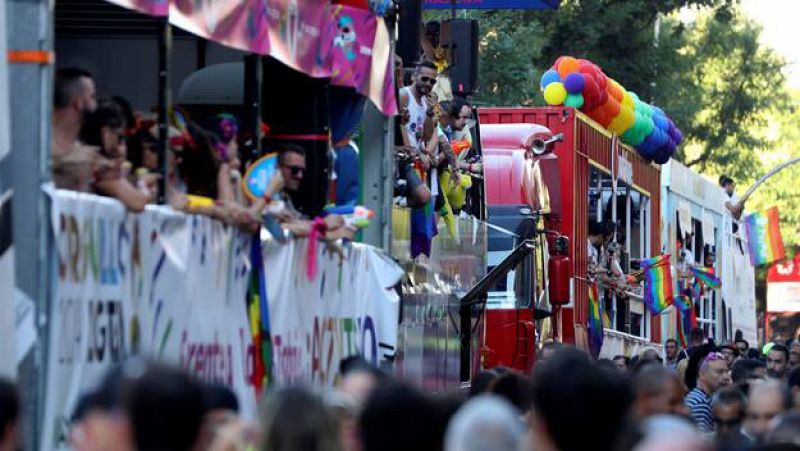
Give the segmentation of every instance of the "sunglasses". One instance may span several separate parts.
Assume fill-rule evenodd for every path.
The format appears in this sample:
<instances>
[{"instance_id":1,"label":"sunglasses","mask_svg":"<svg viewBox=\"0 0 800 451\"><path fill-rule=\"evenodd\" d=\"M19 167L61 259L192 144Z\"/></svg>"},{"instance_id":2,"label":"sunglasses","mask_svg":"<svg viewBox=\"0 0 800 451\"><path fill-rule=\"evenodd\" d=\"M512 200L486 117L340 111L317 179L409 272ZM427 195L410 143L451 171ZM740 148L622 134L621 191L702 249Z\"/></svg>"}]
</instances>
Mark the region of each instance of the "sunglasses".
<instances>
[{"instance_id":1,"label":"sunglasses","mask_svg":"<svg viewBox=\"0 0 800 451\"><path fill-rule=\"evenodd\" d=\"M284 165L290 172L292 176L296 176L301 173L305 173L306 168L298 166L288 166Z\"/></svg>"},{"instance_id":2,"label":"sunglasses","mask_svg":"<svg viewBox=\"0 0 800 451\"><path fill-rule=\"evenodd\" d=\"M420 76L419 78L421 82L427 83L433 86L434 85L437 83L437 80L434 78L426 76Z\"/></svg>"}]
</instances>

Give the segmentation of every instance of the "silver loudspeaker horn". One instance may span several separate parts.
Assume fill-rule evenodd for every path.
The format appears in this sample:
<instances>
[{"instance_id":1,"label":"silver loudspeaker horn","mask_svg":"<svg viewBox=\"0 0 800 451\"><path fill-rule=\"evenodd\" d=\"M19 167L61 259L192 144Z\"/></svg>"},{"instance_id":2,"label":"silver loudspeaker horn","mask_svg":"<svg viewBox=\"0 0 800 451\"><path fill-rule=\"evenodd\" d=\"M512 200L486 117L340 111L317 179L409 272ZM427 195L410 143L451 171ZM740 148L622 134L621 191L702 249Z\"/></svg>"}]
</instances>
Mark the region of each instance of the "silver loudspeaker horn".
<instances>
[{"instance_id":1,"label":"silver loudspeaker horn","mask_svg":"<svg viewBox=\"0 0 800 451\"><path fill-rule=\"evenodd\" d=\"M559 133L546 140L539 138L534 139L531 148L532 152L536 155L541 155L547 152L549 145L558 142L563 141L564 137L563 133Z\"/></svg>"}]
</instances>

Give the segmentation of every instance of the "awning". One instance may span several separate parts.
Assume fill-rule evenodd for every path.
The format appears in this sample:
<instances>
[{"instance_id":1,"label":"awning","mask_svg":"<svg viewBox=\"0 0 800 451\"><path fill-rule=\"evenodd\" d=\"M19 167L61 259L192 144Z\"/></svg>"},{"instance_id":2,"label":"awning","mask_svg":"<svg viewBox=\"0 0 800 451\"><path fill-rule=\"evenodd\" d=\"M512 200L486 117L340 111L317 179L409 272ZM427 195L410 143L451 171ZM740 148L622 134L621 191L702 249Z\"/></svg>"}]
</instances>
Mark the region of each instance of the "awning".
<instances>
[{"instance_id":1,"label":"awning","mask_svg":"<svg viewBox=\"0 0 800 451\"><path fill-rule=\"evenodd\" d=\"M558 9L561 0L455 0L455 8L458 9ZM449 9L453 8L453 0L424 0L423 9Z\"/></svg>"},{"instance_id":2,"label":"awning","mask_svg":"<svg viewBox=\"0 0 800 451\"><path fill-rule=\"evenodd\" d=\"M239 1L151 0L106 0L111 3L148 14L168 17L171 24L203 38L244 51L272 57L293 68L314 78L330 78L333 85L353 88L370 99L380 111L387 115L397 114L390 40L385 21L368 10L344 5L333 5L327 1L274 1L261 0Z\"/></svg>"}]
</instances>

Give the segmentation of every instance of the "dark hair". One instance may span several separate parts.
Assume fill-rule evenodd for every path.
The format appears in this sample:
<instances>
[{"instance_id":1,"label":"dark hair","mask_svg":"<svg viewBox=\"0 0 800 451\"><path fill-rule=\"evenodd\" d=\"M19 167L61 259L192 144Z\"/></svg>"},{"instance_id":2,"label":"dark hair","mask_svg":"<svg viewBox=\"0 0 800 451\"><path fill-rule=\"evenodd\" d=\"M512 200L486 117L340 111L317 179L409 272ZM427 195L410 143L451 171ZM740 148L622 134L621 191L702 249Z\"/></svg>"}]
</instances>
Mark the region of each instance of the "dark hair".
<instances>
[{"instance_id":1,"label":"dark hair","mask_svg":"<svg viewBox=\"0 0 800 451\"><path fill-rule=\"evenodd\" d=\"M747 398L740 388L734 386L729 387L725 387L716 392L713 397L713 405L715 406L719 404L728 405L736 403L740 404L742 407L742 414L744 413L744 409L747 404Z\"/></svg>"},{"instance_id":2,"label":"dark hair","mask_svg":"<svg viewBox=\"0 0 800 451\"><path fill-rule=\"evenodd\" d=\"M129 416L133 425L136 448L142 450L184 451L192 448L197 438L202 422L204 414L203 392L201 386L183 372L165 366L155 365L145 371L143 375L132 383L128 399Z\"/></svg>"},{"instance_id":3,"label":"dark hair","mask_svg":"<svg viewBox=\"0 0 800 451\"><path fill-rule=\"evenodd\" d=\"M716 346L709 344L705 344L696 347L689 358L689 360L684 377L686 385L690 390L696 387L701 364L706 357L711 353L719 350Z\"/></svg>"},{"instance_id":4,"label":"dark hair","mask_svg":"<svg viewBox=\"0 0 800 451\"><path fill-rule=\"evenodd\" d=\"M102 128L107 127L111 129L124 129L127 125L123 110L117 102L108 98L98 100L98 105L95 111L87 116L86 120L80 131L80 140L86 144L100 147L101 153L106 154L107 150L103 148L102 133Z\"/></svg>"},{"instance_id":5,"label":"dark hair","mask_svg":"<svg viewBox=\"0 0 800 451\"><path fill-rule=\"evenodd\" d=\"M441 447L446 425L442 413L430 397L416 389L402 383L392 383L377 387L368 398L359 418L360 434L364 451L438 451ZM397 433L398 425L402 425L408 433Z\"/></svg>"},{"instance_id":6,"label":"dark hair","mask_svg":"<svg viewBox=\"0 0 800 451\"><path fill-rule=\"evenodd\" d=\"M127 148L127 158L131 163L134 168L142 167L144 163L144 149L147 147L151 148L153 152L158 152L158 140L147 130L138 129L133 135L128 137Z\"/></svg>"},{"instance_id":7,"label":"dark hair","mask_svg":"<svg viewBox=\"0 0 800 451\"><path fill-rule=\"evenodd\" d=\"M654 361L649 361L645 360L639 362L640 365L632 373L634 390L637 395L642 394L653 394L662 393L665 389L666 384L676 378L675 373L666 368Z\"/></svg>"},{"instance_id":8,"label":"dark hair","mask_svg":"<svg viewBox=\"0 0 800 451\"><path fill-rule=\"evenodd\" d=\"M734 362L734 363L731 369L731 377L734 384L746 383L748 378L753 374L756 369L761 368L766 368L765 362L755 359L741 359Z\"/></svg>"},{"instance_id":9,"label":"dark hair","mask_svg":"<svg viewBox=\"0 0 800 451\"><path fill-rule=\"evenodd\" d=\"M182 153L182 158L180 166L180 172L186 183L188 194L208 197L212 199L217 197L217 179L220 163L213 145L212 138L210 134L192 122L187 122L187 129L192 139L193 144L187 147Z\"/></svg>"},{"instance_id":10,"label":"dark hair","mask_svg":"<svg viewBox=\"0 0 800 451\"><path fill-rule=\"evenodd\" d=\"M678 348L680 346L678 341L674 338L667 338L669 339L665 340L665 344L670 343L675 343Z\"/></svg>"},{"instance_id":11,"label":"dark hair","mask_svg":"<svg viewBox=\"0 0 800 451\"><path fill-rule=\"evenodd\" d=\"M54 99L54 106L56 109L68 107L73 98L81 94L82 86L80 82L82 78L86 78L93 79L91 73L83 69L77 68L63 68L57 70L55 74L53 91Z\"/></svg>"},{"instance_id":12,"label":"dark hair","mask_svg":"<svg viewBox=\"0 0 800 451\"><path fill-rule=\"evenodd\" d=\"M703 329L699 327L695 327L690 330L690 343L701 342L702 342L705 337L705 335Z\"/></svg>"},{"instance_id":13,"label":"dark hair","mask_svg":"<svg viewBox=\"0 0 800 451\"><path fill-rule=\"evenodd\" d=\"M418 63L417 64L415 68L415 72L419 72L421 68L425 68L433 70L434 72L438 72L437 66L432 62L427 60L423 60Z\"/></svg>"},{"instance_id":14,"label":"dark hair","mask_svg":"<svg viewBox=\"0 0 800 451\"><path fill-rule=\"evenodd\" d=\"M278 162L282 163L285 155L289 153L294 153L304 157L306 157L306 152L303 147L296 144L290 143L284 143L279 146L278 152Z\"/></svg>"},{"instance_id":15,"label":"dark hair","mask_svg":"<svg viewBox=\"0 0 800 451\"><path fill-rule=\"evenodd\" d=\"M534 373L534 407L545 423L545 427L556 448L562 451L586 450L587 438L591 437L593 448L603 450L611 449L622 429L624 418L633 400L633 396L627 378L623 377L616 371L597 365L584 353L574 348L567 347L557 351L553 358L541 363ZM581 425L581 433L576 434L574 425Z\"/></svg>"},{"instance_id":16,"label":"dark hair","mask_svg":"<svg viewBox=\"0 0 800 451\"><path fill-rule=\"evenodd\" d=\"M723 188L729 184L735 182L732 178L724 174L719 177L719 183L720 187L724 187Z\"/></svg>"},{"instance_id":17,"label":"dark hair","mask_svg":"<svg viewBox=\"0 0 800 451\"><path fill-rule=\"evenodd\" d=\"M776 344L769 349L769 352L775 351L782 352L785 356L786 361L788 362L790 356L789 355L789 350L785 345L776 343Z\"/></svg>"},{"instance_id":18,"label":"dark hair","mask_svg":"<svg viewBox=\"0 0 800 451\"><path fill-rule=\"evenodd\" d=\"M0 379L0 443L6 439L4 435L9 426L14 424L19 416L20 402L18 393L15 385L10 381L4 379Z\"/></svg>"},{"instance_id":19,"label":"dark hair","mask_svg":"<svg viewBox=\"0 0 800 451\"><path fill-rule=\"evenodd\" d=\"M588 224L588 236L594 236L598 235L605 236L608 232L608 228L606 224L601 222L595 221L590 221Z\"/></svg>"},{"instance_id":20,"label":"dark hair","mask_svg":"<svg viewBox=\"0 0 800 451\"><path fill-rule=\"evenodd\" d=\"M230 388L218 383L203 384L203 396L204 408L206 413L215 410L226 410L235 412L239 412L239 402L237 396Z\"/></svg>"},{"instance_id":21,"label":"dark hair","mask_svg":"<svg viewBox=\"0 0 800 451\"><path fill-rule=\"evenodd\" d=\"M477 373L471 380L469 392L470 398L489 391L489 390L494 381L498 379L498 374L493 370L484 370Z\"/></svg>"},{"instance_id":22,"label":"dark hair","mask_svg":"<svg viewBox=\"0 0 800 451\"><path fill-rule=\"evenodd\" d=\"M787 386L790 388L796 387L800 387L800 367L794 367L789 373L787 377Z\"/></svg>"},{"instance_id":23,"label":"dark hair","mask_svg":"<svg viewBox=\"0 0 800 451\"><path fill-rule=\"evenodd\" d=\"M507 400L521 412L525 412L532 408L532 385L529 379L516 371L512 371L502 375L495 379L491 385L490 391L495 394Z\"/></svg>"},{"instance_id":24,"label":"dark hair","mask_svg":"<svg viewBox=\"0 0 800 451\"><path fill-rule=\"evenodd\" d=\"M320 397L301 387L287 387L277 389L269 393L265 399L262 432L264 436L261 449L272 451L334 451L338 449L338 436L335 419Z\"/></svg>"},{"instance_id":25,"label":"dark hair","mask_svg":"<svg viewBox=\"0 0 800 451\"><path fill-rule=\"evenodd\" d=\"M612 359L612 361L615 361L621 359L625 361L626 366L629 366L631 362L631 360L629 357L622 355L615 355Z\"/></svg>"}]
</instances>

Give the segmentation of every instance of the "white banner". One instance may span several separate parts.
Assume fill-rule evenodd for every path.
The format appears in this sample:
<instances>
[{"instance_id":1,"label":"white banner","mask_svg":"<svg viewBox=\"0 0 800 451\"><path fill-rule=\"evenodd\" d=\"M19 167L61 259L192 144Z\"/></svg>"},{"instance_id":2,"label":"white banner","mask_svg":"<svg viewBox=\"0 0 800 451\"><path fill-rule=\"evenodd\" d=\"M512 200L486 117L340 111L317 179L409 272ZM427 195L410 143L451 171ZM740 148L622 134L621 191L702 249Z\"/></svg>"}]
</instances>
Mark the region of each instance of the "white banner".
<instances>
[{"instance_id":1,"label":"white banner","mask_svg":"<svg viewBox=\"0 0 800 451\"><path fill-rule=\"evenodd\" d=\"M79 396L86 391L95 388L107 370L133 354L179 365L201 380L219 382L231 387L238 396L244 417L256 418L256 396L250 377L253 355L245 303L249 258L249 238L207 218L177 214L166 208L150 207L141 215L128 214L116 200L58 190L53 197L53 219L58 261L58 284L50 318L49 354L42 449L62 449L67 447L68 420Z\"/></svg>"},{"instance_id":2,"label":"white banner","mask_svg":"<svg viewBox=\"0 0 800 451\"><path fill-rule=\"evenodd\" d=\"M275 358L274 373L277 383L298 382L310 382L320 385L332 385L341 358L358 353L377 366L381 360L394 356L397 339L399 307L399 298L394 288L402 275L402 270L387 256L365 245L351 244L345 247L342 256L322 246L318 246L318 269L315 277L309 281L306 273L307 255L307 241L303 240L284 245L269 243L264 250L264 264Z\"/></svg>"}]
</instances>

